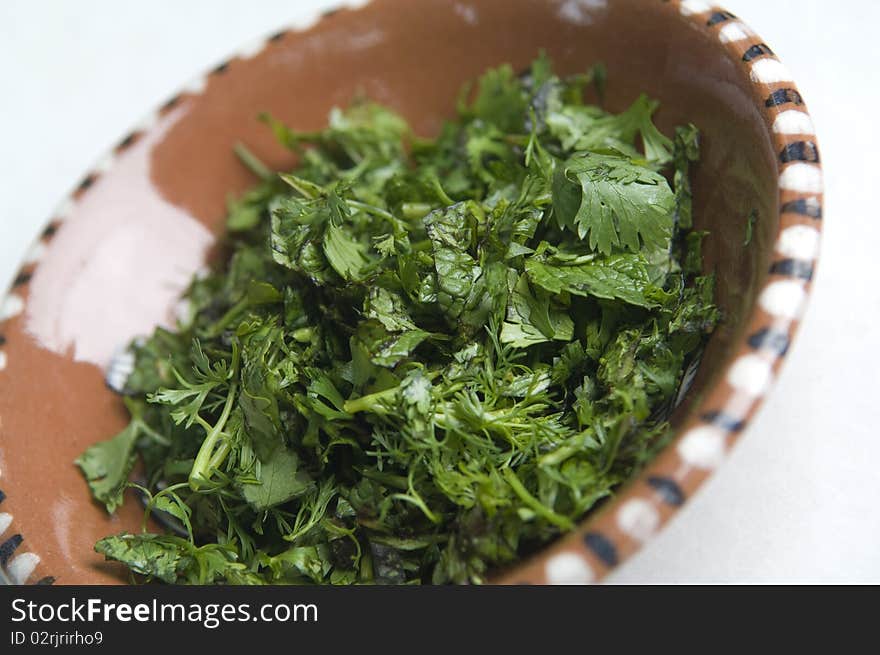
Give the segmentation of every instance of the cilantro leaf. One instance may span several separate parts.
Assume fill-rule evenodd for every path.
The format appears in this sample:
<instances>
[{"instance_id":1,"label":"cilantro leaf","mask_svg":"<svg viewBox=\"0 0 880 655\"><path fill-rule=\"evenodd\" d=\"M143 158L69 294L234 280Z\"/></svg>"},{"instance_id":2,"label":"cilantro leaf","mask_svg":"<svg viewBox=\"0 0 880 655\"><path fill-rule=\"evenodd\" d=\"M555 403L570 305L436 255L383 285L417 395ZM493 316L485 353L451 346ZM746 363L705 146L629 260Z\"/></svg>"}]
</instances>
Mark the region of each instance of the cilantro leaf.
<instances>
[{"instance_id":1,"label":"cilantro leaf","mask_svg":"<svg viewBox=\"0 0 880 655\"><path fill-rule=\"evenodd\" d=\"M310 477L305 471L299 470L299 459L295 452L284 449L276 449L269 458L258 464L255 477L256 483L242 484L242 494L246 501L257 511L263 511L291 500L306 493L314 486Z\"/></svg>"},{"instance_id":2,"label":"cilantro leaf","mask_svg":"<svg viewBox=\"0 0 880 655\"><path fill-rule=\"evenodd\" d=\"M694 125L676 128L673 159L674 165L675 221L679 229L690 230L693 226L692 191L690 182L689 171L690 165L699 160L699 132Z\"/></svg>"},{"instance_id":3,"label":"cilantro leaf","mask_svg":"<svg viewBox=\"0 0 880 655\"><path fill-rule=\"evenodd\" d=\"M182 581L192 584L209 584L219 582L234 584L260 584L261 580L249 572L245 566L237 561L237 554L231 545L209 544L197 547L185 540L173 536L149 534L123 534L104 538L97 542L95 549L109 560L116 560L126 565L135 573L170 584Z\"/></svg>"},{"instance_id":4,"label":"cilantro leaf","mask_svg":"<svg viewBox=\"0 0 880 655\"><path fill-rule=\"evenodd\" d=\"M495 126L503 132L515 132L522 129L527 100L517 79L510 65L505 64L495 69L487 71L479 81L477 96L474 101L472 108L473 113L476 118Z\"/></svg>"},{"instance_id":5,"label":"cilantro leaf","mask_svg":"<svg viewBox=\"0 0 880 655\"><path fill-rule=\"evenodd\" d=\"M662 167L672 159L673 141L661 133L654 124L651 117L659 105L642 94L626 111L618 115L609 114L596 107L576 104L567 104L548 114L546 122L552 135L559 140L564 151L616 151L633 158L642 158L633 145L636 137L640 135L644 154L643 159L653 168Z\"/></svg>"},{"instance_id":6,"label":"cilantro leaf","mask_svg":"<svg viewBox=\"0 0 880 655\"><path fill-rule=\"evenodd\" d=\"M97 543L95 550L106 557L126 564L133 572L143 575L153 577L170 584L176 582L180 571L188 565L189 559L180 548L174 546L168 539L155 535L121 535L113 537L106 537Z\"/></svg>"},{"instance_id":7,"label":"cilantro leaf","mask_svg":"<svg viewBox=\"0 0 880 655\"><path fill-rule=\"evenodd\" d=\"M535 293L530 287L527 277L524 275L519 277L515 287L509 297L507 319L501 328L500 339L502 343L509 343L516 347L521 348L551 340L570 341L574 335L574 323L566 311L560 307L551 307L551 301L548 294Z\"/></svg>"},{"instance_id":8,"label":"cilantro leaf","mask_svg":"<svg viewBox=\"0 0 880 655\"><path fill-rule=\"evenodd\" d=\"M470 290L482 272L474 256L469 253L474 233L473 217L469 212L466 203L458 203L446 209L434 211L425 218L425 228L432 247L436 277L437 302L447 316L453 320L458 319L464 310L466 299Z\"/></svg>"},{"instance_id":9,"label":"cilantro leaf","mask_svg":"<svg viewBox=\"0 0 880 655\"><path fill-rule=\"evenodd\" d=\"M109 513L113 513L123 502L123 494L127 486L128 477L136 461L135 444L145 428L143 421L144 406L129 400L126 404L132 415L130 423L120 432L109 440L100 442L88 448L75 462L83 472L95 499L104 504Z\"/></svg>"},{"instance_id":10,"label":"cilantro leaf","mask_svg":"<svg viewBox=\"0 0 880 655\"><path fill-rule=\"evenodd\" d=\"M348 235L341 228L331 224L326 227L323 243L323 251L331 267L345 280L350 281L359 280L362 270L368 261L364 254L364 247Z\"/></svg>"},{"instance_id":11,"label":"cilantro leaf","mask_svg":"<svg viewBox=\"0 0 880 655\"><path fill-rule=\"evenodd\" d=\"M526 260L525 269L530 281L535 285L553 294L567 293L580 296L587 296L609 300L621 300L633 305L648 308L658 306L650 293L652 286L646 261L640 254L618 254L605 257L593 255L574 257L549 256L540 252Z\"/></svg>"},{"instance_id":12,"label":"cilantro leaf","mask_svg":"<svg viewBox=\"0 0 880 655\"><path fill-rule=\"evenodd\" d=\"M642 250L667 250L672 233L672 213L674 197L664 177L626 157L585 153L572 157L557 169L553 182L553 194L557 221L561 226L575 231L581 239L587 239L590 248L609 256L614 250L624 249L634 253Z\"/></svg>"}]
</instances>

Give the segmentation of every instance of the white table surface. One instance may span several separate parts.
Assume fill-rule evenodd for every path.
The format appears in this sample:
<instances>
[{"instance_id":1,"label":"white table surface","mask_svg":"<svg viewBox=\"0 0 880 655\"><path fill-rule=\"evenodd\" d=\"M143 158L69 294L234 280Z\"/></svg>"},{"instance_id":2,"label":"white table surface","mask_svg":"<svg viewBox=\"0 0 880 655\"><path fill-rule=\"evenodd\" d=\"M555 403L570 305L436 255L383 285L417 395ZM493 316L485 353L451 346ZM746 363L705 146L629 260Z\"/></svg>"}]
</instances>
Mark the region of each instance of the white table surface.
<instances>
[{"instance_id":1,"label":"white table surface","mask_svg":"<svg viewBox=\"0 0 880 655\"><path fill-rule=\"evenodd\" d=\"M726 463L661 535L610 577L614 583L781 583L880 582L880 457L878 347L880 312L880 200L876 162L880 155L880 117L878 85L880 4L874 0L726 0L726 6L760 33L793 72L814 116L826 169L827 201L823 254L812 301L799 336L773 394ZM4 288L57 202L77 182L83 172L145 113L198 73L224 58L231 50L334 0L193 1L159 0L137 3L108 0L1 0L0 5L0 285Z\"/></svg>"}]
</instances>

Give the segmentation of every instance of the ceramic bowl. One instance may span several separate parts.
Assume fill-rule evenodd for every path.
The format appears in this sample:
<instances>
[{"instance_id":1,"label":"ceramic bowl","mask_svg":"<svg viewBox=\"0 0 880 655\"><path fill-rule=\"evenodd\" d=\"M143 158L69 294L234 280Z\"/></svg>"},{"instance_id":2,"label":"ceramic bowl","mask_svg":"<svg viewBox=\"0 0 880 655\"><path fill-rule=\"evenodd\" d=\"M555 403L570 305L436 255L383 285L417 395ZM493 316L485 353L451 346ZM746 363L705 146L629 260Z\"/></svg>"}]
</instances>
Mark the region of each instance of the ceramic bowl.
<instances>
[{"instance_id":1,"label":"ceramic bowl","mask_svg":"<svg viewBox=\"0 0 880 655\"><path fill-rule=\"evenodd\" d=\"M788 71L759 37L731 13L698 0L377 0L365 6L331 12L243 48L153 111L92 169L56 210L2 303L0 342L0 564L12 582L112 583L126 580L121 569L93 552L94 541L107 534L138 529L141 509L132 499L112 518L93 502L73 460L90 444L115 434L127 421L121 399L104 384L116 348L161 323L172 324L176 300L222 230L226 198L255 182L233 156L232 145L240 140L271 165L286 168L293 163L256 117L266 110L299 129L321 128L332 106L347 104L359 91L398 110L423 134L433 134L452 112L460 84L505 61L522 68L544 48L564 73L580 72L598 60L608 65L607 106L621 111L642 91L662 101L657 120L663 130L691 121L702 130L704 146L694 177L696 225L710 232L704 248L706 269L717 274L717 298L726 319L711 339L689 393L675 415L676 439L636 478L571 533L526 562L495 576L498 582L535 583L589 582L598 580L651 538L723 460L774 381L804 307L815 265L822 214L822 176L812 123ZM745 237L750 220L755 223L748 246Z\"/></svg>"}]
</instances>

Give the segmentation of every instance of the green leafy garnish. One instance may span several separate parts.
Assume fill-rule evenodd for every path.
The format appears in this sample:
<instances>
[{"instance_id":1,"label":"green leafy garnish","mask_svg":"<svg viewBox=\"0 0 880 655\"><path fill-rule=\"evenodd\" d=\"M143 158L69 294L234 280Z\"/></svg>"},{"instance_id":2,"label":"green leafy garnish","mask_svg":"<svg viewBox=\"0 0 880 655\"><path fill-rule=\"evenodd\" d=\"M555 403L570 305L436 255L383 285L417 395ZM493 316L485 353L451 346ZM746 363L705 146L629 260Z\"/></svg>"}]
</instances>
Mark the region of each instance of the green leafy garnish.
<instances>
[{"instance_id":1,"label":"green leafy garnish","mask_svg":"<svg viewBox=\"0 0 880 655\"><path fill-rule=\"evenodd\" d=\"M749 246L752 241L754 231L754 227L758 219L758 214L757 210L752 210L747 218L745 233L745 237L743 242L743 246Z\"/></svg>"},{"instance_id":2,"label":"green leafy garnish","mask_svg":"<svg viewBox=\"0 0 880 655\"><path fill-rule=\"evenodd\" d=\"M88 482L94 498L104 504L110 514L123 503L123 494L127 486L128 477L136 462L135 443L143 433L149 433L149 428L142 419L144 409L142 404L127 400L126 405L131 415L131 421L124 429L111 439L97 443L86 450L75 462L81 469Z\"/></svg>"},{"instance_id":3,"label":"green leafy garnish","mask_svg":"<svg viewBox=\"0 0 880 655\"><path fill-rule=\"evenodd\" d=\"M616 249L630 252L668 250L673 225L672 214L674 195L664 177L636 161L624 156L587 153L578 153L557 167L553 185L553 197L557 220L561 226L575 230L581 239L588 239L589 248L609 256Z\"/></svg>"},{"instance_id":4,"label":"green leafy garnish","mask_svg":"<svg viewBox=\"0 0 880 655\"><path fill-rule=\"evenodd\" d=\"M124 489L134 486L146 501L144 532L105 537L95 548L143 579L172 583L288 584L478 583L564 533L645 464L665 441L685 370L697 357L720 317L713 303L713 278L703 274L700 247L706 233L694 231L689 171L699 154L697 129L687 125L668 138L652 123L657 104L643 95L619 115L586 103L585 95L605 86L604 68L561 78L543 55L520 77L507 65L488 72L461 97L458 117L431 139L414 136L404 120L388 108L364 101L331 113L328 128L306 134L263 116L279 140L299 156L296 170L274 174L244 145L235 150L260 183L228 206L228 258L191 284L189 320L130 345L137 363L124 388L132 423L117 436L91 447L77 460L96 499L112 512L122 503ZM127 481L139 456L144 474L137 484ZM150 514L168 528L168 533L148 532Z\"/></svg>"}]
</instances>

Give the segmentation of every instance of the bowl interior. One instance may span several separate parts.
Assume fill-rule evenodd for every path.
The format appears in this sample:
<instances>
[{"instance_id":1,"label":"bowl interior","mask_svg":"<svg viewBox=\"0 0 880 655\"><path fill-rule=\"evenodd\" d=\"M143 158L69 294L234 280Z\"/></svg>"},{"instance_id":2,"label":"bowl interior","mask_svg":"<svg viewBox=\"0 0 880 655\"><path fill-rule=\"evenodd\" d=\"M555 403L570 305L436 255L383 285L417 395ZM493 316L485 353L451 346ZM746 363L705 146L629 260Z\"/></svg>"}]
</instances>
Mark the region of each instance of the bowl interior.
<instances>
[{"instance_id":1,"label":"bowl interior","mask_svg":"<svg viewBox=\"0 0 880 655\"><path fill-rule=\"evenodd\" d=\"M103 386L105 370L116 348L159 323L169 323L176 298L222 231L226 200L254 182L232 154L232 146L240 140L272 166L289 167L293 162L256 116L265 111L302 130L324 126L329 110L361 94L396 108L421 133L430 136L453 111L461 83L504 61L521 70L544 48L563 73L581 72L599 60L608 66L607 108L621 111L643 91L662 102L656 118L663 131L691 121L703 134L702 159L694 173L696 227L711 232L704 245L706 268L717 273L717 296L726 320L714 335L689 398L677 416L680 421L726 363L743 330L768 265L777 222L777 166L764 119L754 101L747 75L722 47L666 2L638 0L486 0L452 3L442 0L377 0L363 9L331 14L308 31L279 33L256 55L234 57L166 104L119 145L112 166L89 175L42 241L41 260L18 291L25 310L4 327L9 360L0 401L0 466L8 502L15 504L17 530L29 538L42 559L39 571L67 584L118 581L119 570L92 552L94 540L109 533L139 528L140 513L136 502L128 502L118 516L110 517L93 504L72 460L90 443L111 436L126 423L121 399ZM750 246L745 245L748 216L758 216Z\"/></svg>"}]
</instances>

